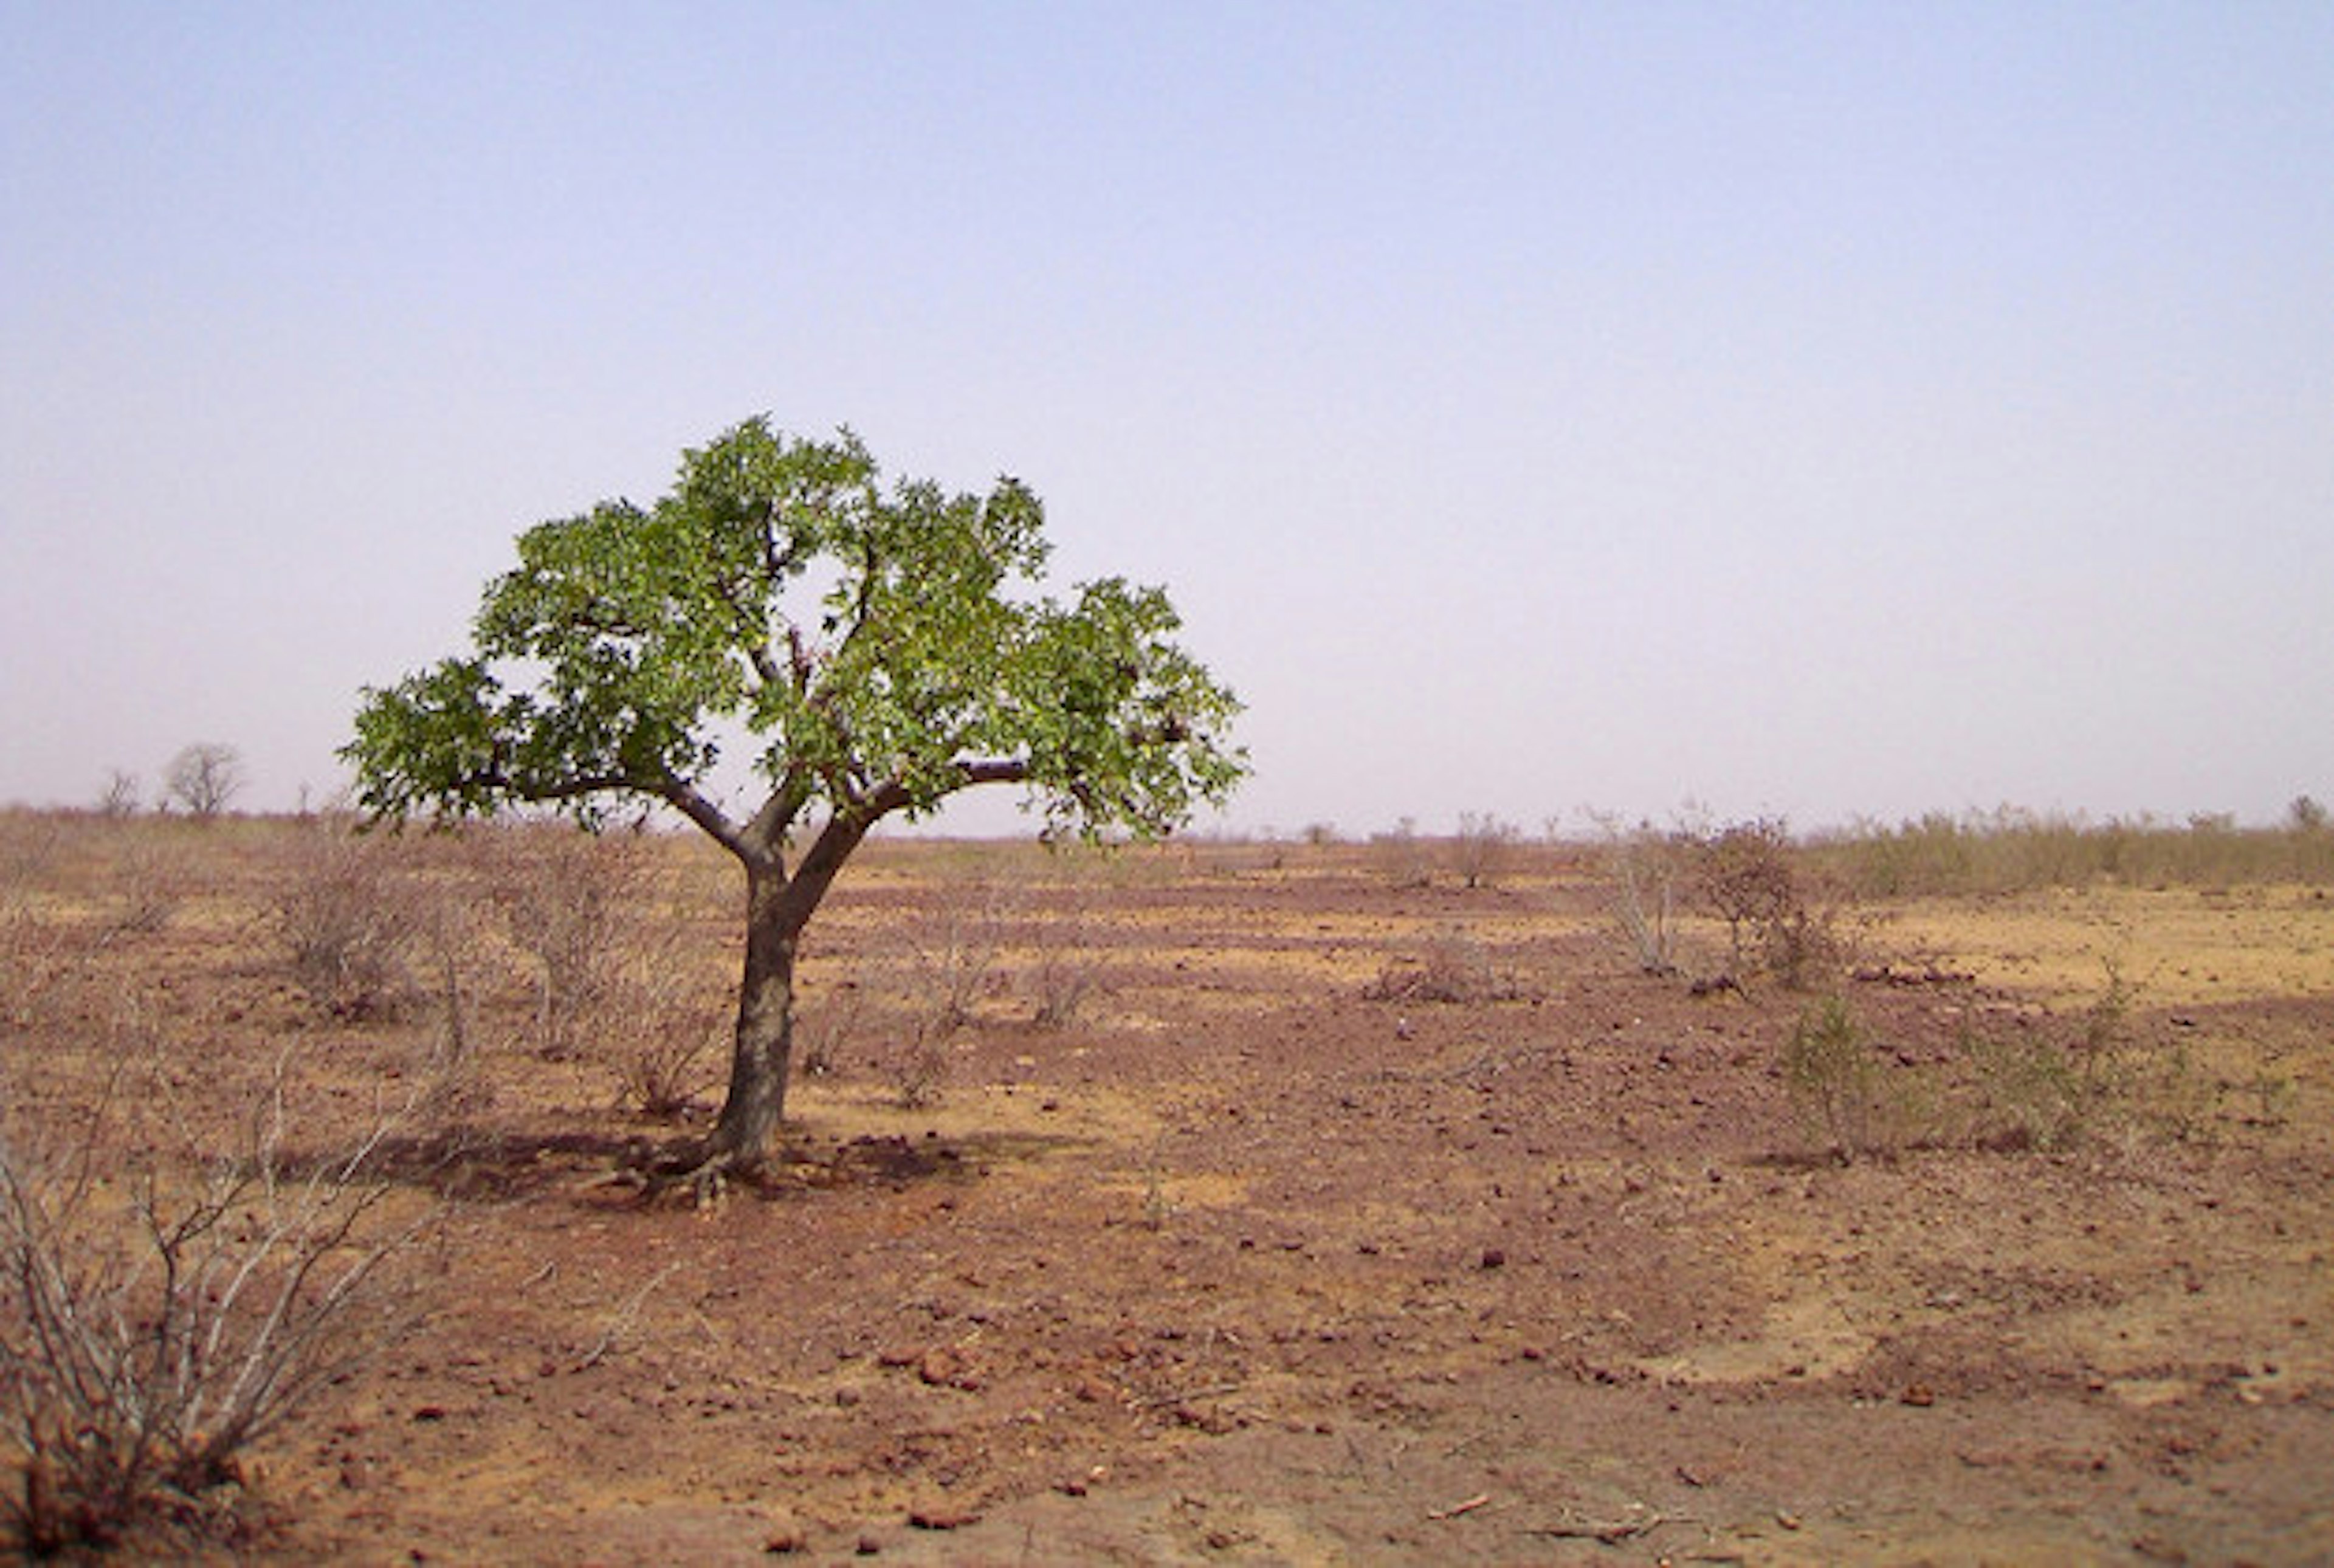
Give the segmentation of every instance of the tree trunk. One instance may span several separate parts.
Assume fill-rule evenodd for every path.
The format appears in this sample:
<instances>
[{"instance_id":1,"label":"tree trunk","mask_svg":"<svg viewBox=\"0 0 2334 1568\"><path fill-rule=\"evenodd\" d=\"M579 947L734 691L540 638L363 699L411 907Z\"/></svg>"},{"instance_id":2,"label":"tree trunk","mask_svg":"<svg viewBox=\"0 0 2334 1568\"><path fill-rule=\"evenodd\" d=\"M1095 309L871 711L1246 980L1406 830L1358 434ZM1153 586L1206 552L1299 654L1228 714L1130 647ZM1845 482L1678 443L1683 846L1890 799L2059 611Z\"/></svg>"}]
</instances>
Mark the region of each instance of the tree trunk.
<instances>
[{"instance_id":1,"label":"tree trunk","mask_svg":"<svg viewBox=\"0 0 2334 1568\"><path fill-rule=\"evenodd\" d=\"M731 1073L726 1099L707 1151L706 1165L748 1169L762 1160L781 1122L790 1074L794 973L804 912L790 899L788 880L781 872L753 871L748 873L747 923L744 971L735 1028Z\"/></svg>"}]
</instances>

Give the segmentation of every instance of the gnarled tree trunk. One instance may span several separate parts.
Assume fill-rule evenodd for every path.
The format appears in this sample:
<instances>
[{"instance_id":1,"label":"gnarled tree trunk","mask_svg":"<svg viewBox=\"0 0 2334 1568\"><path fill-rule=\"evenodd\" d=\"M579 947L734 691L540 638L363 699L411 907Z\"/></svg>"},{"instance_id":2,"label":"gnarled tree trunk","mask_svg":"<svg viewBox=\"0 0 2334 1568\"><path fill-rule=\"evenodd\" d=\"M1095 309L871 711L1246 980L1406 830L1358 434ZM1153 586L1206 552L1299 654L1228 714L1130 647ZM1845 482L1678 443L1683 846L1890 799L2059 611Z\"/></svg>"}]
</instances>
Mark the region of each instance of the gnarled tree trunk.
<instances>
[{"instance_id":1,"label":"gnarled tree trunk","mask_svg":"<svg viewBox=\"0 0 2334 1568\"><path fill-rule=\"evenodd\" d=\"M740 854L747 877L747 913L745 962L734 1038L731 1073L724 1105L702 1155L680 1175L699 1179L726 1170L751 1170L762 1162L781 1125L791 1068L794 977L801 935L844 864L882 812L872 808L831 818L790 877L776 850L758 851L749 845Z\"/></svg>"},{"instance_id":2,"label":"gnarled tree trunk","mask_svg":"<svg viewBox=\"0 0 2334 1568\"><path fill-rule=\"evenodd\" d=\"M791 1063L794 976L801 928L806 919L789 919L788 881L781 872L749 870L746 948L728 1092L708 1150L708 1162L741 1169L758 1163L781 1125Z\"/></svg>"}]
</instances>

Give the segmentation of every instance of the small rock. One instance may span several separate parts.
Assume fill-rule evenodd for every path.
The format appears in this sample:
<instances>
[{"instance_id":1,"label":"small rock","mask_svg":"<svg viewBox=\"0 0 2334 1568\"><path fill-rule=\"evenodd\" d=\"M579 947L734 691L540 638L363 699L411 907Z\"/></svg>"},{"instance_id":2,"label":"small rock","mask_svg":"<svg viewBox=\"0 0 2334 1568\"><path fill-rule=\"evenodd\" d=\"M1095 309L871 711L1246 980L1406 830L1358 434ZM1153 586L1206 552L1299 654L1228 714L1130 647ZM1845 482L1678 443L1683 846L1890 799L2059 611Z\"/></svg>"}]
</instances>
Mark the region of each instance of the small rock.
<instances>
[{"instance_id":1,"label":"small rock","mask_svg":"<svg viewBox=\"0 0 2334 1568\"><path fill-rule=\"evenodd\" d=\"M909 1513L908 1521L911 1527L921 1530L941 1532L961 1529L979 1522L981 1515L974 1512L945 1510L918 1510Z\"/></svg>"},{"instance_id":2,"label":"small rock","mask_svg":"<svg viewBox=\"0 0 2334 1568\"><path fill-rule=\"evenodd\" d=\"M1480 1259L1480 1266L1487 1270L1497 1269L1505 1265L1507 1258L1503 1249L1497 1247L1488 1247L1483 1250Z\"/></svg>"}]
</instances>

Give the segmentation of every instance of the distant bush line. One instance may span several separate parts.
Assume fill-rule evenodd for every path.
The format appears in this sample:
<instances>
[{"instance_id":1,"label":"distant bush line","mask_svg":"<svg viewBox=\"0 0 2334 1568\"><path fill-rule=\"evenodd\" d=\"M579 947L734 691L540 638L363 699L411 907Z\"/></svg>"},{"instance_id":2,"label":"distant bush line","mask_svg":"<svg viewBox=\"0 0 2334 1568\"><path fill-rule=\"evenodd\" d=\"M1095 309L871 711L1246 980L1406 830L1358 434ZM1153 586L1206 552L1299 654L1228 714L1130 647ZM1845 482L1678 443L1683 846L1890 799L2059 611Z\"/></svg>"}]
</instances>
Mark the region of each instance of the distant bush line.
<instances>
[{"instance_id":1,"label":"distant bush line","mask_svg":"<svg viewBox=\"0 0 2334 1568\"><path fill-rule=\"evenodd\" d=\"M1807 852L1861 897L2001 893L2113 883L2135 887L2206 886L2291 882L2322 885L2334 881L2334 832L2308 796L2296 800L2283 826L2242 828L2224 815L2200 815L2176 824L2144 817L2091 822L2087 818L2010 808L1955 816L1936 813L1893 827L1865 822L1844 831L1812 835L1804 845Z\"/></svg>"}]
</instances>

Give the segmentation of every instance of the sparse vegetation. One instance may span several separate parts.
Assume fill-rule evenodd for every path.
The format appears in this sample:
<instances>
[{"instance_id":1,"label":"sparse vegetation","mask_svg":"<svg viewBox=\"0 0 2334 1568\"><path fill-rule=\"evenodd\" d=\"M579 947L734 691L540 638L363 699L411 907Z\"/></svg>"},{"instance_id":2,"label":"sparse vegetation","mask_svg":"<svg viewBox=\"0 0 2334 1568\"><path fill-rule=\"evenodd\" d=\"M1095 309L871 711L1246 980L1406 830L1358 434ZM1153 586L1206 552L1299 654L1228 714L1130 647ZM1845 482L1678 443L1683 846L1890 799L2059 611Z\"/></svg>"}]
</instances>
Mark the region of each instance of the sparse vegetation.
<instances>
[{"instance_id":1,"label":"sparse vegetation","mask_svg":"<svg viewBox=\"0 0 2334 1568\"><path fill-rule=\"evenodd\" d=\"M198 821L207 821L222 813L248 781L240 754L234 746L217 742L199 742L185 747L169 764L164 777L165 800L178 804Z\"/></svg>"},{"instance_id":2,"label":"sparse vegetation","mask_svg":"<svg viewBox=\"0 0 2334 1568\"><path fill-rule=\"evenodd\" d=\"M1441 931L1416 951L1390 957L1363 992L1366 1000L1465 1005L1512 999L1522 992L1519 980L1495 964L1491 952L1481 940L1462 928Z\"/></svg>"},{"instance_id":3,"label":"sparse vegetation","mask_svg":"<svg viewBox=\"0 0 2334 1568\"><path fill-rule=\"evenodd\" d=\"M1640 971L1650 975L1669 976L1677 972L1677 933L1681 887L1686 876L1691 842L1683 833L1664 833L1644 821L1630 828L1607 814L1593 817L1600 832L1604 863L1612 882L1611 910Z\"/></svg>"},{"instance_id":4,"label":"sparse vegetation","mask_svg":"<svg viewBox=\"0 0 2334 1568\"><path fill-rule=\"evenodd\" d=\"M305 825L284 842L284 872L275 883L265 921L294 978L316 1005L333 1015L356 1021L394 1017L410 1003L417 988L408 953L416 921L416 903L391 843L358 832L347 818L325 818Z\"/></svg>"},{"instance_id":5,"label":"sparse vegetation","mask_svg":"<svg viewBox=\"0 0 2334 1568\"><path fill-rule=\"evenodd\" d=\"M143 797L140 782L136 774L117 767L110 771L99 795L95 809L100 815L111 819L134 817L141 808Z\"/></svg>"},{"instance_id":6,"label":"sparse vegetation","mask_svg":"<svg viewBox=\"0 0 2334 1568\"><path fill-rule=\"evenodd\" d=\"M1899 1135L1895 1121L1898 1102L1888 1082L1880 1050L1841 997L1830 995L1803 1012L1785 1044L1780 1063L1784 1083L1803 1130L1844 1163L1895 1148Z\"/></svg>"},{"instance_id":7,"label":"sparse vegetation","mask_svg":"<svg viewBox=\"0 0 2334 1568\"><path fill-rule=\"evenodd\" d=\"M2281 827L2244 829L2224 813L2199 813L2185 823L2173 824L2145 818L2090 821L2078 815L2037 813L2011 807L1959 816L1935 813L1893 826L1866 822L1813 844L1812 860L1834 870L1858 896L1883 898L2001 893L2113 883L2129 887L2231 886L2284 880L2320 887L2334 883L2334 834L2323 832L2308 795L2298 797Z\"/></svg>"},{"instance_id":8,"label":"sparse vegetation","mask_svg":"<svg viewBox=\"0 0 2334 1568\"><path fill-rule=\"evenodd\" d=\"M1432 879L1427 843L1418 833L1413 818L1403 817L1392 830L1373 835L1370 842L1373 857L1384 880L1397 890L1426 886Z\"/></svg>"},{"instance_id":9,"label":"sparse vegetation","mask_svg":"<svg viewBox=\"0 0 2334 1568\"><path fill-rule=\"evenodd\" d=\"M150 1063L128 1064L76 1133L35 1132L15 1116L0 1134L0 1429L21 1486L7 1505L16 1536L32 1554L111 1544L151 1520L205 1526L230 1517L242 1455L355 1369L391 1347L416 1323L430 1273L415 1266L436 1213L400 1217L377 1161L390 1121L342 1154L295 1159L287 1151L287 1092L281 1072L252 1116L243 1149L206 1159L169 1117L176 1097ZM109 1124L118 1116L143 1124L125 1140ZM122 1149L154 1150L122 1163Z\"/></svg>"},{"instance_id":10,"label":"sparse vegetation","mask_svg":"<svg viewBox=\"0 0 2334 1568\"><path fill-rule=\"evenodd\" d=\"M1460 816L1458 832L1452 842L1452 868L1465 888L1474 889L1490 884L1506 865L1520 834L1516 825L1488 813L1465 812Z\"/></svg>"},{"instance_id":11,"label":"sparse vegetation","mask_svg":"<svg viewBox=\"0 0 2334 1568\"><path fill-rule=\"evenodd\" d=\"M1293 846L1288 875L1259 874L1257 845L1214 842L1065 862L1036 846L879 840L802 960L799 1117L776 1166L720 1212L682 1219L638 1195L644 1110L703 1127L728 1040L735 954L707 939L734 911L727 865L686 836L592 838L517 824L356 838L408 910L396 1009L319 1006L295 980L277 909L348 838L345 822L242 817L217 823L0 813L0 1048L14 1162L51 1200L87 1169L72 1255L155 1284L154 1243L222 1180L264 1169L252 1120L288 1046L302 1077L271 1137L285 1203L394 1110L349 1194L380 1193L329 1271L434 1212L441 1181L468 1193L448 1255L424 1232L381 1264L382 1284L441 1275L446 1313L409 1337L381 1363L348 1366L215 1467L159 1454L143 1515L108 1525L0 1433L0 1543L16 1548L119 1531L126 1554L328 1561L389 1535L436 1556L578 1557L659 1525L605 1502L683 1483L759 1494L776 1409L802 1511L762 1535L841 1558L930 1504L935 1466L1018 1533L1024 1499L1104 1465L1172 1476L1195 1440L1245 1429L1260 1489L1317 1455L1317 1420L1385 1455L1426 1431L1439 1454L1548 1459L1552 1433L1617 1416L1665 1463L1681 1377L1717 1392L1701 1416L1809 1441L1840 1402L1784 1396L1801 1384L1883 1402L1928 1394L2110 1461L2108 1485L2191 1509L2203 1492L2151 1468L2169 1418L2223 1422L2228 1451L2180 1457L2235 1499L2182 1541L2217 1545L2264 1495L2307 1512L2253 1421L2313 1440L2318 1416L2262 1363L2307 1366L2291 1324L2330 1200L2305 1179L2326 1130L2329 903L2291 883L1885 900L1855 965L1805 997L1770 982L1767 938L1747 928L1748 983L1714 999L1615 959L1616 863L1585 852L1534 861L1525 897L1463 897L1437 842L1438 892L1391 891L1368 845ZM564 1049L544 1053L545 962L515 935L501 890L548 844L624 862L605 983L575 988ZM1725 920L1690 890L1692 843L1658 834L1682 880L1669 904L1648 861L1638 884L1687 974L1710 975L1731 949ZM485 1467L574 1489L483 1544L445 1507ZM1391 1467L1355 1478L1339 1500L1397 1534L1473 1495ZM1717 1475L1676 1483L1728 1552L1759 1545L1726 1521L1770 1518L1771 1495ZM1054 958L1108 957L1112 1005L1044 1028ZM2060 1520L2067 1471L2011 1460L1959 1478ZM1499 1553L1484 1506L1432 1521L1419 1543ZM207 1235L227 1247L270 1235L262 1184ZM1838 871L1833 843L1783 848L1801 895ZM2089 1383L2204 1390L2129 1410ZM1517 1303L1555 1292L1568 1304L1560 1340ZM2018 1379L1954 1382L1938 1346ZM966 1555L1023 1544L964 1524ZM688 1556L679 1526L639 1554ZM132 889L172 889L149 919ZM957 1438L921 1423L940 1400Z\"/></svg>"},{"instance_id":12,"label":"sparse vegetation","mask_svg":"<svg viewBox=\"0 0 2334 1568\"><path fill-rule=\"evenodd\" d=\"M538 983L535 1047L548 1058L572 1057L584 1048L583 1033L600 1025L618 986L629 923L643 893L642 858L637 842L625 836L586 833L561 823L530 824L492 840L493 896L512 942L535 968Z\"/></svg>"}]
</instances>

